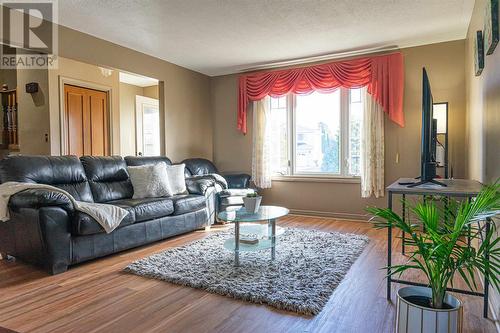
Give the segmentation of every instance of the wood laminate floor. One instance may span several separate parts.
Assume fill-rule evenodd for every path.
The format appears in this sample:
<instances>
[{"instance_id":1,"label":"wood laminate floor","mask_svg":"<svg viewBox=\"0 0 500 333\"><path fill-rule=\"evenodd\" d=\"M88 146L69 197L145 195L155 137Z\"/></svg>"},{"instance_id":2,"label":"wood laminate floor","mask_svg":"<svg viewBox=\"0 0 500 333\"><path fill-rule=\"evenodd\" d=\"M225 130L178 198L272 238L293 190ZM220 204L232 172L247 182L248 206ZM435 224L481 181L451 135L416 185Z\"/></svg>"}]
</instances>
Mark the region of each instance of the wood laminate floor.
<instances>
[{"instance_id":1,"label":"wood laminate floor","mask_svg":"<svg viewBox=\"0 0 500 333\"><path fill-rule=\"evenodd\" d=\"M0 327L19 332L141 332L305 332L394 332L395 299L394 294L399 285L394 285L392 302L386 301L384 273L380 268L386 264L386 232L373 229L368 222L339 221L334 219L297 216L289 216L279 220L278 224L282 226L355 233L368 235L371 241L336 290L321 313L314 317L303 317L290 312L281 311L265 305L258 305L208 293L203 291L124 273L122 269L130 262L168 248L178 246L204 237L210 232L215 232L222 227L215 227L210 231L195 232L79 265L60 275L52 276L19 262L0 261ZM493 320L482 318L482 298L460 295L465 304L465 332L496 332ZM405 260L400 254L399 238L393 244L396 255L395 261ZM405 276L413 278L418 280L418 276Z\"/></svg>"}]
</instances>

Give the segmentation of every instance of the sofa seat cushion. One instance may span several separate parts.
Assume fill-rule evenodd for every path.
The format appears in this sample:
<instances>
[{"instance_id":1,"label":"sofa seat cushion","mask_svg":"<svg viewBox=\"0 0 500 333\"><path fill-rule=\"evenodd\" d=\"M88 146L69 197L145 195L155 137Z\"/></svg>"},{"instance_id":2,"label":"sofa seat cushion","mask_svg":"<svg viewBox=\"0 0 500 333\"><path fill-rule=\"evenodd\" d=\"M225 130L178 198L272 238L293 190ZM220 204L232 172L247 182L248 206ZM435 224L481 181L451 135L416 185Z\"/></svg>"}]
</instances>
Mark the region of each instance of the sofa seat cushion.
<instances>
[{"instance_id":1,"label":"sofa seat cushion","mask_svg":"<svg viewBox=\"0 0 500 333\"><path fill-rule=\"evenodd\" d=\"M186 194L184 195L176 195L168 198L172 200L174 208L174 215L179 215L188 213L196 211L202 209L206 207L206 200L205 196L201 195L191 194Z\"/></svg>"},{"instance_id":2,"label":"sofa seat cushion","mask_svg":"<svg viewBox=\"0 0 500 333\"><path fill-rule=\"evenodd\" d=\"M72 229L72 233L76 235L91 235L101 233L105 233L104 228L93 218L89 215L83 212L75 211L73 215ZM129 212L123 219L120 223L120 225L116 228L120 228L129 225L133 224L135 221L135 216L134 211L130 206L129 209L123 207Z\"/></svg>"},{"instance_id":3,"label":"sofa seat cushion","mask_svg":"<svg viewBox=\"0 0 500 333\"><path fill-rule=\"evenodd\" d=\"M158 218L163 217L170 215L174 212L174 207L173 200L170 198L161 197L163 198L153 198L131 199L123 199L106 202L109 204L113 204L128 210L130 209L133 210L135 217L135 222L139 222Z\"/></svg>"},{"instance_id":4,"label":"sofa seat cushion","mask_svg":"<svg viewBox=\"0 0 500 333\"><path fill-rule=\"evenodd\" d=\"M222 197L229 196L238 196L242 197L255 192L255 190L253 189L225 189L220 192L220 196Z\"/></svg>"}]
</instances>

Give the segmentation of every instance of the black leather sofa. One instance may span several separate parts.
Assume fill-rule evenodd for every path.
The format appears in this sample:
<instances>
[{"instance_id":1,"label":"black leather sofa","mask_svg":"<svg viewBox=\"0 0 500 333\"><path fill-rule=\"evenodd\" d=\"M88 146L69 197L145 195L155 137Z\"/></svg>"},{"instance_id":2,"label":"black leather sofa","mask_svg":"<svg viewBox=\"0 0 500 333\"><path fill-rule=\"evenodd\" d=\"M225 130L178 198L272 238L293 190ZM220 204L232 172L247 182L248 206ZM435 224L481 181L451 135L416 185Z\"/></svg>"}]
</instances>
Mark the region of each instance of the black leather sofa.
<instances>
[{"instance_id":1,"label":"black leather sofa","mask_svg":"<svg viewBox=\"0 0 500 333\"><path fill-rule=\"evenodd\" d=\"M222 174L228 185L228 189L217 188L215 197L216 213L232 208L237 208L243 206L243 198L249 193L255 192L250 183L251 176L244 173L239 173L237 174ZM190 158L182 161L186 166L185 171L187 177L211 174L220 174L215 165L209 160L201 158Z\"/></svg>"},{"instance_id":2,"label":"black leather sofa","mask_svg":"<svg viewBox=\"0 0 500 333\"><path fill-rule=\"evenodd\" d=\"M9 207L11 219L6 222L0 222L0 252L47 269L52 275L66 271L68 266L205 227L213 223L215 215L215 188L209 188L202 194L184 194L166 198L132 199L133 189L126 167L130 165L139 165L159 162L172 163L167 157L96 157L86 156L79 158L72 156L11 156L0 161L0 182L12 181L40 183L52 185L63 189L81 201L105 203L116 205L126 209L129 213L115 230L108 235L95 220L86 214L75 211L67 197L57 192L38 189L27 190L11 196Z\"/></svg>"}]
</instances>

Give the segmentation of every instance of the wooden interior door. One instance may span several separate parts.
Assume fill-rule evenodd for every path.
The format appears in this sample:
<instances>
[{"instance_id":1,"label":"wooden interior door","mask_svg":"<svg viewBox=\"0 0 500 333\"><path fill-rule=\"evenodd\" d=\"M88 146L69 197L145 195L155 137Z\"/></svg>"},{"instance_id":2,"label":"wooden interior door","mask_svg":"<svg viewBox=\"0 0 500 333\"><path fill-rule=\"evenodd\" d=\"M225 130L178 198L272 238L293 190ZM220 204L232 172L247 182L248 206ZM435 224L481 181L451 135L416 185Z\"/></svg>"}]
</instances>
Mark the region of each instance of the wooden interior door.
<instances>
[{"instance_id":1,"label":"wooden interior door","mask_svg":"<svg viewBox=\"0 0 500 333\"><path fill-rule=\"evenodd\" d=\"M107 92L100 91L66 84L64 85L65 103L65 116L66 150L68 154L80 156L85 155L103 156L110 155L109 140L108 94Z\"/></svg>"}]
</instances>

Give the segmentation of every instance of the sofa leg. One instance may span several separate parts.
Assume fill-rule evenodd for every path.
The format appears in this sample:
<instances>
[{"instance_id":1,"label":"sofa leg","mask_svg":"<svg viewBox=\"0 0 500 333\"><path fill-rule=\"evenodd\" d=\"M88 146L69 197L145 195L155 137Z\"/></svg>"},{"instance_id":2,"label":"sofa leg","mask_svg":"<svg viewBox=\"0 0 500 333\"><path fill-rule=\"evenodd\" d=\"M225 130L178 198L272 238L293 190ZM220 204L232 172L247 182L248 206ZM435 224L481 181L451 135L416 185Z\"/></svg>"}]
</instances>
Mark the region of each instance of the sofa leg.
<instances>
[{"instance_id":1,"label":"sofa leg","mask_svg":"<svg viewBox=\"0 0 500 333\"><path fill-rule=\"evenodd\" d=\"M16 258L4 252L1 252L0 255L1 256L0 260L4 260L12 262L15 262L16 260Z\"/></svg>"},{"instance_id":2,"label":"sofa leg","mask_svg":"<svg viewBox=\"0 0 500 333\"><path fill-rule=\"evenodd\" d=\"M52 275L54 275L66 272L68 268L68 266L63 264L56 264L49 267L49 273Z\"/></svg>"}]
</instances>

